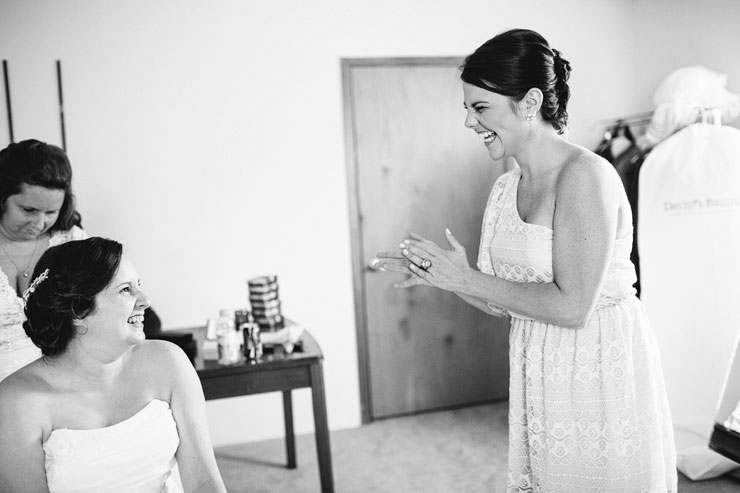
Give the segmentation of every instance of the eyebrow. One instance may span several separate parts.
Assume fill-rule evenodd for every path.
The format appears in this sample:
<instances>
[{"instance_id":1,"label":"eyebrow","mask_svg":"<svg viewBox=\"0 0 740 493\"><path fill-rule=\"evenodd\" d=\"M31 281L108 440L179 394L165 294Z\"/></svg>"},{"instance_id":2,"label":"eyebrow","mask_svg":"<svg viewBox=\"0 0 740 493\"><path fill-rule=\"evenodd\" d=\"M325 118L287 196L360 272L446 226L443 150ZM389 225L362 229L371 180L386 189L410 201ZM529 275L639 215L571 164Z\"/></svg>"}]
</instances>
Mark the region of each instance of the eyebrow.
<instances>
[{"instance_id":1,"label":"eyebrow","mask_svg":"<svg viewBox=\"0 0 740 493\"><path fill-rule=\"evenodd\" d=\"M480 104L491 104L490 102L481 100L477 100L475 101L470 103L470 106L473 107ZM467 109L468 107L467 103L463 102L463 107Z\"/></svg>"},{"instance_id":2,"label":"eyebrow","mask_svg":"<svg viewBox=\"0 0 740 493\"><path fill-rule=\"evenodd\" d=\"M25 209L34 210L42 210L45 212L56 212L60 210L60 208L50 209L41 209L37 207L31 205L27 205L23 203L19 203L19 206Z\"/></svg>"},{"instance_id":3,"label":"eyebrow","mask_svg":"<svg viewBox=\"0 0 740 493\"><path fill-rule=\"evenodd\" d=\"M122 282L117 285L116 284L116 289L117 289L124 286L132 286L140 284L140 279L136 279L135 281L126 281Z\"/></svg>"}]
</instances>

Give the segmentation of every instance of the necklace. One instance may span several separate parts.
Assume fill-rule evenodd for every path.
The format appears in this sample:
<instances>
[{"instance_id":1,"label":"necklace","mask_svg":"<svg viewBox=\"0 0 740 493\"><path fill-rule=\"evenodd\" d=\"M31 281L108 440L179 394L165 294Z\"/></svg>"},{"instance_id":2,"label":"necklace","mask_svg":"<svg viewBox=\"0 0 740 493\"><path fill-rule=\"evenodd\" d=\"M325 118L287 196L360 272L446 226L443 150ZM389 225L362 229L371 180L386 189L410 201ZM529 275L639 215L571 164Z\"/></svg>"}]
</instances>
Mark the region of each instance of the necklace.
<instances>
[{"instance_id":1,"label":"necklace","mask_svg":"<svg viewBox=\"0 0 740 493\"><path fill-rule=\"evenodd\" d=\"M13 259L4 248L0 242L0 248L8 258L15 267L18 273L20 273L24 278L28 278L29 274L28 270L30 266L33 261L38 246L40 235L36 240L33 251L28 263L24 269L20 269L20 268Z\"/></svg>"}]
</instances>

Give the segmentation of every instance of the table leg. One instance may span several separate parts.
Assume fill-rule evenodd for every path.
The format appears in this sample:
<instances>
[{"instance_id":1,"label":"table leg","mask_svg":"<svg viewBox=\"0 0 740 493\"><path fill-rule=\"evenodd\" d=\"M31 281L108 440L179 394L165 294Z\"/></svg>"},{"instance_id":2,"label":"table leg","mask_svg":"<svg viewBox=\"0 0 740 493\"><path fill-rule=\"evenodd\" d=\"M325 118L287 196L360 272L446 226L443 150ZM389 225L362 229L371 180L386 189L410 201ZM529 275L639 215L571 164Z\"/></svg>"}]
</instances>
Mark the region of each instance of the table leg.
<instances>
[{"instance_id":1,"label":"table leg","mask_svg":"<svg viewBox=\"0 0 740 493\"><path fill-rule=\"evenodd\" d=\"M291 391L286 389L283 393L284 418L285 426L285 437L287 457L287 469L295 469L297 466L296 462L295 441L293 422L292 401Z\"/></svg>"},{"instance_id":2,"label":"table leg","mask_svg":"<svg viewBox=\"0 0 740 493\"><path fill-rule=\"evenodd\" d=\"M320 362L311 365L311 376L313 408L316 442L322 493L334 493L333 480L328 426L326 408L322 366Z\"/></svg>"}]
</instances>

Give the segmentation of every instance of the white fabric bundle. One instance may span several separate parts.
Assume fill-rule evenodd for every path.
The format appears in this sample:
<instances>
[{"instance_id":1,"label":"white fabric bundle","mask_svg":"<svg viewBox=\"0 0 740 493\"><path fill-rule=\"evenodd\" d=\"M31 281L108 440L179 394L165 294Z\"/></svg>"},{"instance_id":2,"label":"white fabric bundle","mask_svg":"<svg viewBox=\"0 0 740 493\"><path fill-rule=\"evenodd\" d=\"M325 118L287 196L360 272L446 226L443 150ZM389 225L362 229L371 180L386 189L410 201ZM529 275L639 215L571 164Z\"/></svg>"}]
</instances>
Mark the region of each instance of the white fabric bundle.
<instances>
[{"instance_id":1,"label":"white fabric bundle","mask_svg":"<svg viewBox=\"0 0 740 493\"><path fill-rule=\"evenodd\" d=\"M662 81L654 95L655 109L650 123L645 133L645 138L653 146L664 140L675 132L695 122L701 115L716 122L728 123L740 116L740 95L726 91L727 75L718 73L701 66L691 66L678 69L673 72Z\"/></svg>"}]
</instances>

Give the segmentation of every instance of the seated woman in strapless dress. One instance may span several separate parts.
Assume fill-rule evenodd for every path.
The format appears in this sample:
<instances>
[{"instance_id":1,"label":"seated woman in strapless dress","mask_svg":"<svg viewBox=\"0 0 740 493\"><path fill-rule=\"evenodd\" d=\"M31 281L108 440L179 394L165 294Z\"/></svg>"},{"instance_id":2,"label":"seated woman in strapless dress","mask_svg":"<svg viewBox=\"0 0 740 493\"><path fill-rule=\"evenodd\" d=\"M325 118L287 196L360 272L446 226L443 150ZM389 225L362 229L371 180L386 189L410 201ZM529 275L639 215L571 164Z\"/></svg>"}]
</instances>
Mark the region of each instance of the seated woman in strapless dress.
<instances>
[{"instance_id":1,"label":"seated woman in strapless dress","mask_svg":"<svg viewBox=\"0 0 740 493\"><path fill-rule=\"evenodd\" d=\"M39 260L33 274L33 281L23 296L26 303L25 331L44 356L17 371L0 383L0 480L4 492L100 492L104 491L135 492L225 491L211 444L202 389L192 364L178 346L161 340L145 340L143 330L144 311L149 305L135 269L118 242L97 237L71 242L49 248Z\"/></svg>"}]
</instances>

